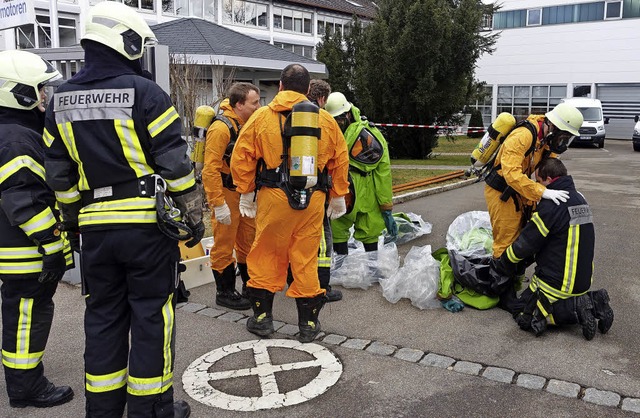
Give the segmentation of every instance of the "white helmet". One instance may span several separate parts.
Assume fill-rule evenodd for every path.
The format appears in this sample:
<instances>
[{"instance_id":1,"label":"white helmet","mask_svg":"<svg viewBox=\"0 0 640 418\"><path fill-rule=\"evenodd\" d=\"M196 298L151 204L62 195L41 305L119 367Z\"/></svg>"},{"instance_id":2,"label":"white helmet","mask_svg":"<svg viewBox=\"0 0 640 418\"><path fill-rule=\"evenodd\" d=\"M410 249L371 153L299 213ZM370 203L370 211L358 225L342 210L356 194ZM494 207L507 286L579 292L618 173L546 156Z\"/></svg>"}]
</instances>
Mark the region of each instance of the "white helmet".
<instances>
[{"instance_id":1,"label":"white helmet","mask_svg":"<svg viewBox=\"0 0 640 418\"><path fill-rule=\"evenodd\" d=\"M343 93L339 92L333 92L328 96L327 101L324 107L326 111L334 117L336 117L350 110L352 106L350 102L346 98Z\"/></svg>"},{"instance_id":2,"label":"white helmet","mask_svg":"<svg viewBox=\"0 0 640 418\"><path fill-rule=\"evenodd\" d=\"M583 123L583 115L577 108L567 103L561 103L545 114L545 117L559 129L570 133L575 136L579 136L579 130Z\"/></svg>"},{"instance_id":3,"label":"white helmet","mask_svg":"<svg viewBox=\"0 0 640 418\"><path fill-rule=\"evenodd\" d=\"M23 110L29 110L35 108L41 100L39 91L42 86L48 82L56 80L61 78L61 74L47 61L35 54L29 52L18 50L8 50L0 52L0 107L5 107Z\"/></svg>"},{"instance_id":4,"label":"white helmet","mask_svg":"<svg viewBox=\"0 0 640 418\"><path fill-rule=\"evenodd\" d=\"M142 57L145 45L156 44L155 35L141 16L132 8L122 3L113 1L105 1L92 6L85 27L85 34L82 38L100 43L113 49L131 61Z\"/></svg>"}]
</instances>

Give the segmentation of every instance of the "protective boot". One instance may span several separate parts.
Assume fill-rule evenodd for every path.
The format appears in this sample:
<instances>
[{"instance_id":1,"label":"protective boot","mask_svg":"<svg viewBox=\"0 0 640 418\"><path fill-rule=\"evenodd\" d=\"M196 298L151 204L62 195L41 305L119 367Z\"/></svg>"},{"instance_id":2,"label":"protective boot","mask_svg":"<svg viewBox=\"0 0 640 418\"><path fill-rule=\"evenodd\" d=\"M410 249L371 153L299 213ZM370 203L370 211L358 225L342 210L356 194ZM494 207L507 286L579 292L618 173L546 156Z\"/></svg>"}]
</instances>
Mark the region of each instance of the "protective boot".
<instances>
[{"instance_id":1,"label":"protective boot","mask_svg":"<svg viewBox=\"0 0 640 418\"><path fill-rule=\"evenodd\" d=\"M247 293L247 289L246 285L250 278L248 272L248 268L246 263L237 263L237 267L242 281L242 289L241 293L243 297L248 298Z\"/></svg>"},{"instance_id":2,"label":"protective boot","mask_svg":"<svg viewBox=\"0 0 640 418\"><path fill-rule=\"evenodd\" d=\"M342 291L333 289L329 284L330 280L330 268L324 267L318 267L318 275L321 288L327 290L325 295L328 302L340 301L342 298Z\"/></svg>"},{"instance_id":3,"label":"protective boot","mask_svg":"<svg viewBox=\"0 0 640 418\"><path fill-rule=\"evenodd\" d=\"M272 308L274 296L275 294L265 289L249 288L247 290L248 295L254 315L248 319L246 326L247 330L252 333L261 337L267 337L274 332L272 314Z\"/></svg>"},{"instance_id":4,"label":"protective boot","mask_svg":"<svg viewBox=\"0 0 640 418\"><path fill-rule=\"evenodd\" d=\"M299 324L299 328L298 341L305 343L312 342L321 330L321 326L318 317L320 311L326 302L326 297L323 295L319 295L312 298L297 298L296 303L298 312Z\"/></svg>"},{"instance_id":5,"label":"protective boot","mask_svg":"<svg viewBox=\"0 0 640 418\"><path fill-rule=\"evenodd\" d=\"M212 270L215 278L217 291L216 296L216 304L230 309L239 310L245 310L250 309L251 306L249 300L242 296L235 288L235 268L234 264L231 264L226 267L222 273Z\"/></svg>"},{"instance_id":6,"label":"protective boot","mask_svg":"<svg viewBox=\"0 0 640 418\"><path fill-rule=\"evenodd\" d=\"M614 319L614 313L609 304L610 299L606 289L601 289L596 291L592 291L587 293L591 299L594 306L595 316L598 321L598 328L602 334L606 334L611 327Z\"/></svg>"},{"instance_id":7,"label":"protective boot","mask_svg":"<svg viewBox=\"0 0 640 418\"><path fill-rule=\"evenodd\" d=\"M32 396L24 399L10 398L9 401L10 406L16 408L24 408L28 406L31 406L39 408L45 408L60 405L68 402L72 400L74 396L73 390L68 386L56 386L49 381L43 392L36 396Z\"/></svg>"},{"instance_id":8,"label":"protective boot","mask_svg":"<svg viewBox=\"0 0 640 418\"><path fill-rule=\"evenodd\" d=\"M581 325L584 338L590 341L595 336L596 330L596 319L593 313L594 311L594 307L591 298L586 294L574 298L575 300L575 311L580 325Z\"/></svg>"},{"instance_id":9,"label":"protective boot","mask_svg":"<svg viewBox=\"0 0 640 418\"><path fill-rule=\"evenodd\" d=\"M187 402L183 400L180 400L173 403L174 414L174 418L187 418L190 416L191 410L190 406Z\"/></svg>"}]
</instances>

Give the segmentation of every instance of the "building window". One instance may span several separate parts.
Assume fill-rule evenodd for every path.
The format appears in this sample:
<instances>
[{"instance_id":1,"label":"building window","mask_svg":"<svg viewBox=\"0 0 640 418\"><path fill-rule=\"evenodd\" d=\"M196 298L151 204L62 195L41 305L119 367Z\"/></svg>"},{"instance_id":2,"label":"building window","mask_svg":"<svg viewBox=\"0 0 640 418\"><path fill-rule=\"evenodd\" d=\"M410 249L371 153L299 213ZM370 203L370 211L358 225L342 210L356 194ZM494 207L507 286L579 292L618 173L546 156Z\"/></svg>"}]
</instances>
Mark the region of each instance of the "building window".
<instances>
[{"instance_id":1,"label":"building window","mask_svg":"<svg viewBox=\"0 0 640 418\"><path fill-rule=\"evenodd\" d=\"M605 4L605 19L618 19L622 18L622 1L607 1Z\"/></svg>"},{"instance_id":2,"label":"building window","mask_svg":"<svg viewBox=\"0 0 640 418\"><path fill-rule=\"evenodd\" d=\"M531 114L543 114L547 112L558 104L562 98L566 97L566 86L559 86L540 85L536 86L498 86L497 113L506 112L511 113L518 121L526 119Z\"/></svg>"},{"instance_id":3,"label":"building window","mask_svg":"<svg viewBox=\"0 0 640 418\"><path fill-rule=\"evenodd\" d=\"M481 29L484 30L492 30L493 26L493 14L485 13L482 18Z\"/></svg>"},{"instance_id":4,"label":"building window","mask_svg":"<svg viewBox=\"0 0 640 418\"><path fill-rule=\"evenodd\" d=\"M332 35L337 32L344 36L351 29L344 26L350 26L350 21L338 18L326 16L318 16L317 27L317 36L323 36L326 32Z\"/></svg>"},{"instance_id":5,"label":"building window","mask_svg":"<svg viewBox=\"0 0 640 418\"><path fill-rule=\"evenodd\" d=\"M526 26L526 10L514 10L508 11L495 13L493 21L494 25L494 29L501 29L522 27Z\"/></svg>"},{"instance_id":6,"label":"building window","mask_svg":"<svg viewBox=\"0 0 640 418\"><path fill-rule=\"evenodd\" d=\"M36 10L36 17L37 25L29 24L20 26L15 28L16 36L16 49L42 48L48 48L52 46L50 18L48 11L40 10ZM77 33L76 28L78 25L78 15L59 13L58 19L59 37L59 47L66 47L78 45Z\"/></svg>"},{"instance_id":7,"label":"building window","mask_svg":"<svg viewBox=\"0 0 640 418\"><path fill-rule=\"evenodd\" d=\"M481 112L483 120L483 126L489 126L492 121L492 90L493 92L492 86L484 86L482 96L469 108L474 108L479 110Z\"/></svg>"},{"instance_id":8,"label":"building window","mask_svg":"<svg viewBox=\"0 0 640 418\"><path fill-rule=\"evenodd\" d=\"M122 1L125 5L142 10L154 10L154 1L152 0L124 0Z\"/></svg>"},{"instance_id":9,"label":"building window","mask_svg":"<svg viewBox=\"0 0 640 418\"><path fill-rule=\"evenodd\" d=\"M223 22L227 23L264 28L268 28L267 8L266 4L241 0L224 0L223 7Z\"/></svg>"},{"instance_id":10,"label":"building window","mask_svg":"<svg viewBox=\"0 0 640 418\"><path fill-rule=\"evenodd\" d=\"M527 10L527 26L536 26L541 25L542 9L531 9Z\"/></svg>"},{"instance_id":11,"label":"building window","mask_svg":"<svg viewBox=\"0 0 640 418\"><path fill-rule=\"evenodd\" d=\"M313 59L313 55L314 47L305 45L301 45L291 44L286 43L274 42L274 46L278 47L305 57Z\"/></svg>"},{"instance_id":12,"label":"building window","mask_svg":"<svg viewBox=\"0 0 640 418\"><path fill-rule=\"evenodd\" d=\"M311 13L295 10L279 7L274 7L273 9L274 29L280 31L289 31L299 33L308 34L312 34L312 15Z\"/></svg>"}]
</instances>

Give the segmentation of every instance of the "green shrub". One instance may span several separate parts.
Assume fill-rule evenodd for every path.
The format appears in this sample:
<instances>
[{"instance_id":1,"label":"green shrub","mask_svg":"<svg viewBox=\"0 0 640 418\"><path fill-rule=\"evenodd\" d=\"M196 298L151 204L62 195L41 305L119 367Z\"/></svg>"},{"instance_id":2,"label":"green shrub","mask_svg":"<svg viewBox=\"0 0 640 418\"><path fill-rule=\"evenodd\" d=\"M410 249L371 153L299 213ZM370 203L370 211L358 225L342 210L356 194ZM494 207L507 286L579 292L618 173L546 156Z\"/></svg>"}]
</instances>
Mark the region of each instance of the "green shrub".
<instances>
[{"instance_id":1,"label":"green shrub","mask_svg":"<svg viewBox=\"0 0 640 418\"><path fill-rule=\"evenodd\" d=\"M475 128L484 126L483 124L483 120L481 112L477 109L473 109L471 112L471 118L470 116L469 126ZM483 136L485 132L468 131L467 136L471 138L479 138Z\"/></svg>"}]
</instances>

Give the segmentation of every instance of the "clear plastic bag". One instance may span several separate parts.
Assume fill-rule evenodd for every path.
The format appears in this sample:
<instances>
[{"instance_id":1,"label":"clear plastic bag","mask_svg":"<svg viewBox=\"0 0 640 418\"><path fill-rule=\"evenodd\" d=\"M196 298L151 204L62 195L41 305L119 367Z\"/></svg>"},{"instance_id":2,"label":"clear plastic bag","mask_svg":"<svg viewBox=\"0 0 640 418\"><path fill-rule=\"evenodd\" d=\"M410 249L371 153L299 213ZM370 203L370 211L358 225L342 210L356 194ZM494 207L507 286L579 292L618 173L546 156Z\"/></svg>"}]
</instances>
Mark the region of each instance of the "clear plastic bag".
<instances>
[{"instance_id":1,"label":"clear plastic bag","mask_svg":"<svg viewBox=\"0 0 640 418\"><path fill-rule=\"evenodd\" d=\"M330 281L331 285L338 285L348 288L357 288L366 289L376 282L382 281L387 279L397 272L399 265L399 259L397 247L395 243L383 244L383 237L380 237L377 251L365 252L362 244L355 241L349 243L349 255L339 255L334 253L332 257L331 273L331 277Z\"/></svg>"},{"instance_id":2,"label":"clear plastic bag","mask_svg":"<svg viewBox=\"0 0 640 418\"><path fill-rule=\"evenodd\" d=\"M398 245L404 244L423 235L431 233L432 229L432 225L422 219L421 215L410 212L405 213L394 213L393 216L398 227L398 235L394 241ZM384 242L388 242L392 241L392 238L385 229L384 234Z\"/></svg>"},{"instance_id":3,"label":"clear plastic bag","mask_svg":"<svg viewBox=\"0 0 640 418\"><path fill-rule=\"evenodd\" d=\"M446 239L446 246L449 252L454 251L461 256L471 258L483 258L492 255L492 246L493 242L492 233L492 229L488 212L484 211L471 211L459 215L451 224L448 229Z\"/></svg>"},{"instance_id":4,"label":"clear plastic bag","mask_svg":"<svg viewBox=\"0 0 640 418\"><path fill-rule=\"evenodd\" d=\"M396 303L402 298L406 298L410 299L412 304L420 309L439 308L441 303L436 299L439 283L439 267L440 263L431 255L431 246L427 245L420 247L413 246L404 259L404 264L396 273L386 280L379 280L383 295L389 302Z\"/></svg>"}]
</instances>

